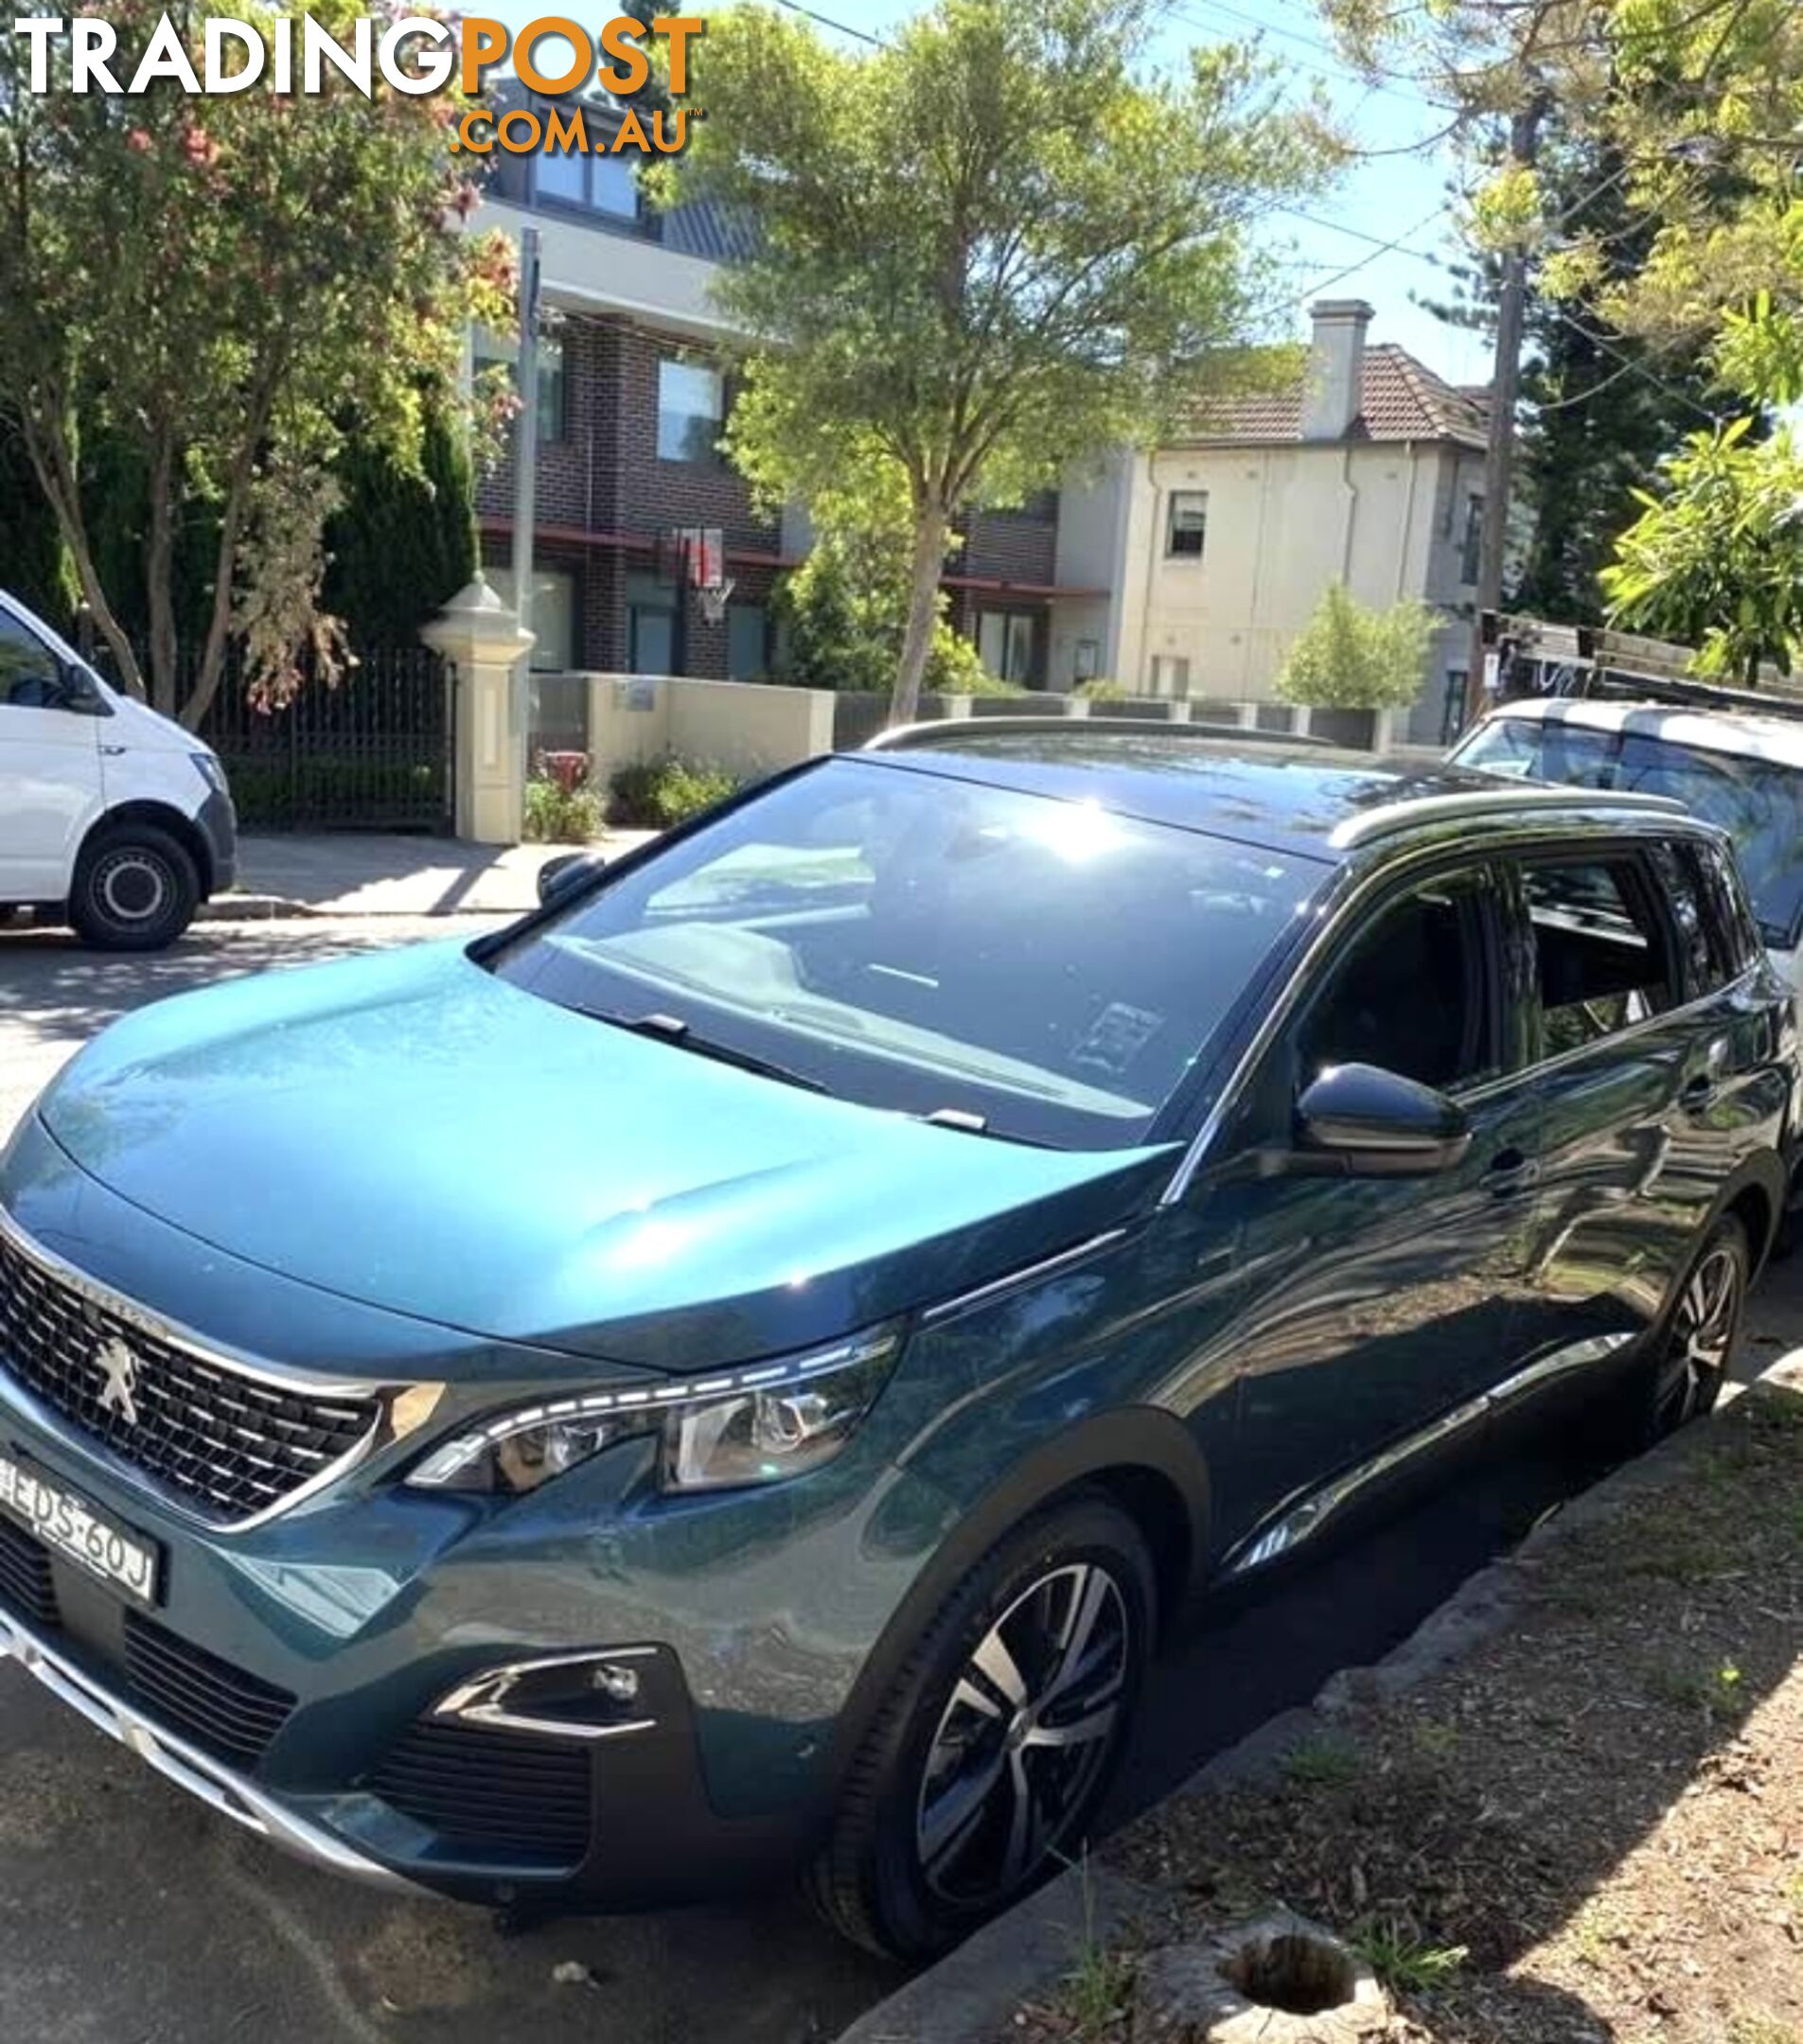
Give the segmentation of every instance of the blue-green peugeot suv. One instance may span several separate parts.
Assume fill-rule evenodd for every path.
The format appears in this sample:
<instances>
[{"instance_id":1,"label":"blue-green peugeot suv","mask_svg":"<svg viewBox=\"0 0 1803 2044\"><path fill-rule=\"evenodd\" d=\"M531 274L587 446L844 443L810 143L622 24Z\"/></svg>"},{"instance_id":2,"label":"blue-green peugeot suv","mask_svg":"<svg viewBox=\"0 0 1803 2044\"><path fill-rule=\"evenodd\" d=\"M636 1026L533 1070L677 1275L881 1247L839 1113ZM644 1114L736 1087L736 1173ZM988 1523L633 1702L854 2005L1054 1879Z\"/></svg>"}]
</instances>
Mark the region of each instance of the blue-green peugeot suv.
<instances>
[{"instance_id":1,"label":"blue-green peugeot suv","mask_svg":"<svg viewBox=\"0 0 1803 2044\"><path fill-rule=\"evenodd\" d=\"M644 1906L793 1865L853 1936L907 1955L945 1945L1077 1849L1121 1749L1160 1627L1193 1592L1289 1557L1382 1484L1544 1398L1597 1399L1631 1439L1672 1426L1713 1398L1776 1211L1795 1061L1787 995L1763 957L1724 838L1667 804L1133 728L986 719L791 771L607 871L571 873L541 910L504 933L219 987L133 1014L74 1060L0 1159L0 1651L219 1811L335 1869L471 1898Z\"/></svg>"}]
</instances>

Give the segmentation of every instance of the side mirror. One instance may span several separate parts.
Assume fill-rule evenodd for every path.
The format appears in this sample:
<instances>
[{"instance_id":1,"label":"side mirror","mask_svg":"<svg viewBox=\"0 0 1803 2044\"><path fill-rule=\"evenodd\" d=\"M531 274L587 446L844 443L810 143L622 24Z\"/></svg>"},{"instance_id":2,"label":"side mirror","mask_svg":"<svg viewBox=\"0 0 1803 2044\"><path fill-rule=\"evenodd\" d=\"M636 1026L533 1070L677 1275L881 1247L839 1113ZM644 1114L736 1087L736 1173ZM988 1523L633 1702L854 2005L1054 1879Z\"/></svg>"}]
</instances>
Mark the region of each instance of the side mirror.
<instances>
[{"instance_id":1,"label":"side mirror","mask_svg":"<svg viewBox=\"0 0 1803 2044\"><path fill-rule=\"evenodd\" d=\"M1472 1128L1462 1109L1444 1094L1410 1079L1374 1066L1355 1063L1326 1068L1303 1091L1296 1106L1296 1131L1299 1155L1353 1176L1422 1176L1451 1169L1462 1161L1472 1143Z\"/></svg>"},{"instance_id":2,"label":"side mirror","mask_svg":"<svg viewBox=\"0 0 1803 2044\"><path fill-rule=\"evenodd\" d=\"M96 717L111 715L112 711L99 688L85 670L65 662L61 665L57 706L72 714Z\"/></svg>"},{"instance_id":3,"label":"side mirror","mask_svg":"<svg viewBox=\"0 0 1803 2044\"><path fill-rule=\"evenodd\" d=\"M550 858L539 868L537 877L538 898L541 906L547 906L568 894L602 868L604 862L598 854L571 851Z\"/></svg>"}]
</instances>

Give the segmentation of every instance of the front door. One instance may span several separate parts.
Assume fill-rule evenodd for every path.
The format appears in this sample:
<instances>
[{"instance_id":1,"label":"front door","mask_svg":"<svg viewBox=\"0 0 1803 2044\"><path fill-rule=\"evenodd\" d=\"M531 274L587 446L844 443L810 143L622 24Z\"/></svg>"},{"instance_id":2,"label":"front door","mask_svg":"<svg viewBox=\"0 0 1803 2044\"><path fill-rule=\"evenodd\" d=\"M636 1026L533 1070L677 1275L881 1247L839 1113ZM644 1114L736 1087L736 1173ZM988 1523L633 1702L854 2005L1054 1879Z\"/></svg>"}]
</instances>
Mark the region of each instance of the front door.
<instances>
[{"instance_id":1,"label":"front door","mask_svg":"<svg viewBox=\"0 0 1803 2044\"><path fill-rule=\"evenodd\" d=\"M1482 1392L1510 1369L1518 1344L1540 1137L1538 1103L1523 1073L1516 955L1504 942L1503 902L1491 870L1477 865L1405 884L1342 949L1275 1046L1245 1103L1254 1125L1226 1150L1264 1149L1281 1168L1240 1186L1225 1202L1239 1211L1238 1264L1257 1303L1232 1337L1244 1359L1237 1453L1221 1475L1230 1520L1244 1529L1337 1473L1355 1473L1444 1420L1450 1434L1482 1418ZM1281 1169L1300 1091L1325 1066L1354 1062L1379 1066L1445 1092L1464 1106L1475 1134L1463 1162L1421 1178L1301 1176Z\"/></svg>"},{"instance_id":2,"label":"front door","mask_svg":"<svg viewBox=\"0 0 1803 2044\"><path fill-rule=\"evenodd\" d=\"M101 806L100 719L71 704L72 697L59 660L21 621L0 608L0 902L20 903L62 901L68 891L75 855L84 831Z\"/></svg>"}]
</instances>

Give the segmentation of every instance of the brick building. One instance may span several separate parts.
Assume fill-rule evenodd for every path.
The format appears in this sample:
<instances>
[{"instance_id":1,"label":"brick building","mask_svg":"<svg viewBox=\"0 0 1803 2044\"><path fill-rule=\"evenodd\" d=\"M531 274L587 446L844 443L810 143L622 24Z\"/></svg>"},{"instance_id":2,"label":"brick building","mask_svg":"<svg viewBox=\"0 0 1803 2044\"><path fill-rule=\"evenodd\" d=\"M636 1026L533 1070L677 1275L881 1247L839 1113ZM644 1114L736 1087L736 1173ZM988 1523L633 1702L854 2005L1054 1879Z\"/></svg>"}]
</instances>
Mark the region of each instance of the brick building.
<instances>
[{"instance_id":1,"label":"brick building","mask_svg":"<svg viewBox=\"0 0 1803 2044\"><path fill-rule=\"evenodd\" d=\"M661 215L640 205L628 156L496 156L494 176L474 224L515 239L528 222L541 230L543 299L557 326L540 351L534 615L536 668L680 673L751 679L780 663L769 600L779 575L800 559L806 539L799 520L764 520L716 447L732 392L716 355L724 330L708 291L739 229L701 206ZM946 574L952 622L977 643L992 672L1042 688L1056 671L1056 609L1062 592L1058 587L1058 494L1050 491L1016 511L978 514ZM659 573L659 537L676 527L718 527L734 589L724 621L710 626L694 597ZM485 567L504 592L511 588L513 476L510 459L478 481L477 502ZM513 360L512 337L475 335L473 362Z\"/></svg>"}]
</instances>

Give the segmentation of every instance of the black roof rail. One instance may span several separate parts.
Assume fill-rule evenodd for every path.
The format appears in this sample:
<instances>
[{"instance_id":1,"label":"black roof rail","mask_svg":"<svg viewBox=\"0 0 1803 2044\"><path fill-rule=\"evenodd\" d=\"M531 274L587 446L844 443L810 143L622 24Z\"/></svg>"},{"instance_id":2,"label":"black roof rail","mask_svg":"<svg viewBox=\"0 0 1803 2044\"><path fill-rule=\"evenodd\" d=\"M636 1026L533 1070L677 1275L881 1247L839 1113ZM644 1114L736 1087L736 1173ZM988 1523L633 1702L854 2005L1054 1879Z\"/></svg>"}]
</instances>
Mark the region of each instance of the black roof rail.
<instances>
[{"instance_id":1,"label":"black roof rail","mask_svg":"<svg viewBox=\"0 0 1803 2044\"><path fill-rule=\"evenodd\" d=\"M1271 748L1309 748L1335 749L1333 740L1311 733L1288 733L1255 730L1235 724L1165 721L1154 718L998 714L984 716L925 721L880 731L860 749L928 749L937 746L952 746L976 734L995 732L1078 737L1114 732Z\"/></svg>"}]
</instances>

